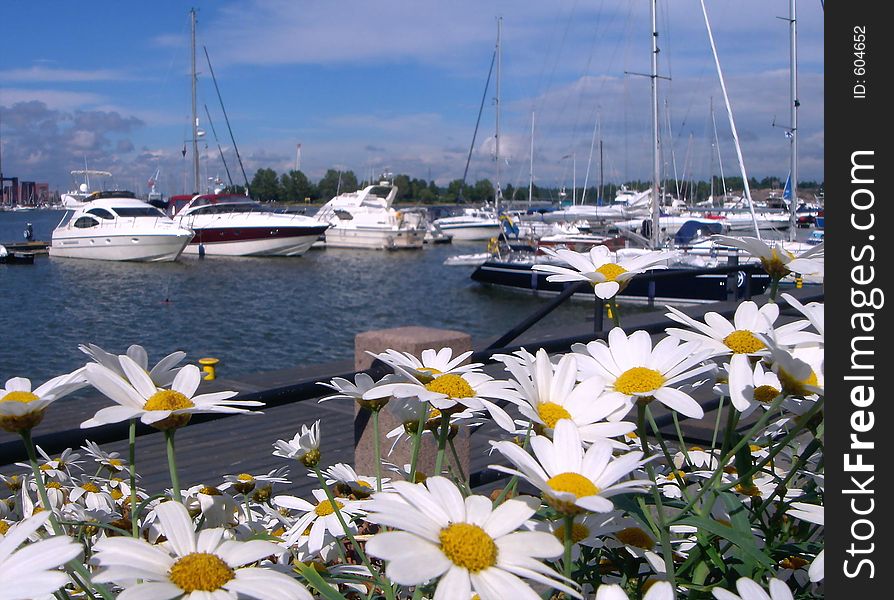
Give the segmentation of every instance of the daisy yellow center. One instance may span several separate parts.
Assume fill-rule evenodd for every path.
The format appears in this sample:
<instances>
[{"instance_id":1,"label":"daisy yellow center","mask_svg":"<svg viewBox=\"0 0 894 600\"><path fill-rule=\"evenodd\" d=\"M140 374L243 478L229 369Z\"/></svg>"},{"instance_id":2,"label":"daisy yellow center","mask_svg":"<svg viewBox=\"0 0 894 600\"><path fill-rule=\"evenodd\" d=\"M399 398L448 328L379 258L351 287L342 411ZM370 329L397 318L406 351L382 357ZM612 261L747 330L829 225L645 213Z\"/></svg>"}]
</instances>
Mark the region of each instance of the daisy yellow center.
<instances>
[{"instance_id":1,"label":"daisy yellow center","mask_svg":"<svg viewBox=\"0 0 894 600\"><path fill-rule=\"evenodd\" d=\"M92 493L97 493L101 490L100 489L96 484L89 482L85 483L81 486L85 491Z\"/></svg>"},{"instance_id":2,"label":"daisy yellow center","mask_svg":"<svg viewBox=\"0 0 894 600\"><path fill-rule=\"evenodd\" d=\"M369 489L372 489L372 486L368 482L359 480L355 482L358 487Z\"/></svg>"},{"instance_id":3,"label":"daisy yellow center","mask_svg":"<svg viewBox=\"0 0 894 600\"><path fill-rule=\"evenodd\" d=\"M779 566L786 569L791 569L795 570L803 567L809 565L808 561L800 557L792 555L780 561Z\"/></svg>"},{"instance_id":4,"label":"daisy yellow center","mask_svg":"<svg viewBox=\"0 0 894 600\"><path fill-rule=\"evenodd\" d=\"M40 398L31 392L19 391L12 391L0 398L0 402L12 402L29 403Z\"/></svg>"},{"instance_id":5,"label":"daisy yellow center","mask_svg":"<svg viewBox=\"0 0 894 600\"><path fill-rule=\"evenodd\" d=\"M336 500L335 503L335 509L331 503L328 499L320 502L314 509L315 513L319 516L326 516L330 515L334 513L336 508L340 509L344 507L342 503Z\"/></svg>"},{"instance_id":6,"label":"daisy yellow center","mask_svg":"<svg viewBox=\"0 0 894 600\"><path fill-rule=\"evenodd\" d=\"M580 523L575 522L572 526L571 533L571 541L574 543L578 543L587 538L590 532L586 526ZM553 532L555 536L559 541L564 542L565 538L565 529L564 525L560 525Z\"/></svg>"},{"instance_id":7,"label":"daisy yellow center","mask_svg":"<svg viewBox=\"0 0 894 600\"><path fill-rule=\"evenodd\" d=\"M235 577L234 571L220 558L213 554L196 552L184 556L176 561L170 570L169 577L172 582L187 593L196 591L213 592L218 590Z\"/></svg>"},{"instance_id":8,"label":"daisy yellow center","mask_svg":"<svg viewBox=\"0 0 894 600\"><path fill-rule=\"evenodd\" d=\"M6 521L0 520L0 535L5 535L8 531L10 527L10 523Z\"/></svg>"},{"instance_id":9,"label":"daisy yellow center","mask_svg":"<svg viewBox=\"0 0 894 600\"><path fill-rule=\"evenodd\" d=\"M45 484L45 487L50 488L56 489L60 489L62 488L62 484L60 482L56 481L50 481Z\"/></svg>"},{"instance_id":10,"label":"daisy yellow center","mask_svg":"<svg viewBox=\"0 0 894 600\"><path fill-rule=\"evenodd\" d=\"M123 496L123 492L117 488L115 488L111 490L110 494L112 498L112 499L116 501L121 499Z\"/></svg>"},{"instance_id":11,"label":"daisy yellow center","mask_svg":"<svg viewBox=\"0 0 894 600\"><path fill-rule=\"evenodd\" d=\"M471 386L465 379L458 375L452 374L446 374L438 377L424 386L427 390L444 394L453 399L460 398L470 398L476 395L474 390Z\"/></svg>"},{"instance_id":12,"label":"daisy yellow center","mask_svg":"<svg viewBox=\"0 0 894 600\"><path fill-rule=\"evenodd\" d=\"M780 391L774 387L769 385L762 385L754 389L754 399L761 403L768 404L772 402L774 398L779 395Z\"/></svg>"},{"instance_id":13,"label":"daisy yellow center","mask_svg":"<svg viewBox=\"0 0 894 600\"><path fill-rule=\"evenodd\" d=\"M626 395L642 394L654 391L658 389L664 384L665 380L664 376L655 370L644 367L634 367L621 374L616 380L614 384L614 389L619 392Z\"/></svg>"},{"instance_id":14,"label":"daisy yellow center","mask_svg":"<svg viewBox=\"0 0 894 600\"><path fill-rule=\"evenodd\" d=\"M547 481L547 485L555 491L571 493L578 498L595 495L599 493L599 488L588 479L579 473L567 472L554 476Z\"/></svg>"},{"instance_id":15,"label":"daisy yellow center","mask_svg":"<svg viewBox=\"0 0 894 600\"><path fill-rule=\"evenodd\" d=\"M540 403L537 408L538 414L545 425L549 428L555 428L557 422L561 419L571 419L570 413L561 405L551 402L546 402L544 403Z\"/></svg>"},{"instance_id":16,"label":"daisy yellow center","mask_svg":"<svg viewBox=\"0 0 894 600\"><path fill-rule=\"evenodd\" d=\"M604 276L607 281L615 281L618 276L628 271L619 265L612 263L607 263L596 269L596 271Z\"/></svg>"},{"instance_id":17,"label":"daisy yellow center","mask_svg":"<svg viewBox=\"0 0 894 600\"><path fill-rule=\"evenodd\" d=\"M124 462L120 459L113 458L108 460L108 464L113 467L118 468L122 467Z\"/></svg>"},{"instance_id":18,"label":"daisy yellow center","mask_svg":"<svg viewBox=\"0 0 894 600\"><path fill-rule=\"evenodd\" d=\"M441 550L455 565L466 569L472 573L476 573L496 564L498 550L493 538L477 525L466 523L454 523L440 531L439 538Z\"/></svg>"},{"instance_id":19,"label":"daisy yellow center","mask_svg":"<svg viewBox=\"0 0 894 600\"><path fill-rule=\"evenodd\" d=\"M814 393L804 386L816 386L819 382L816 374L813 370L806 379L798 379L780 368L778 374L779 380L782 385L783 391L791 395L808 395Z\"/></svg>"},{"instance_id":20,"label":"daisy yellow center","mask_svg":"<svg viewBox=\"0 0 894 600\"><path fill-rule=\"evenodd\" d=\"M254 477L249 474L243 473L242 473L237 476L237 480L241 482L252 482L254 481Z\"/></svg>"},{"instance_id":21,"label":"daisy yellow center","mask_svg":"<svg viewBox=\"0 0 894 600\"><path fill-rule=\"evenodd\" d=\"M754 335L751 331L745 330L735 330L723 339L723 343L736 354L750 354L762 350L766 347L764 343Z\"/></svg>"},{"instance_id":22,"label":"daisy yellow center","mask_svg":"<svg viewBox=\"0 0 894 600\"><path fill-rule=\"evenodd\" d=\"M422 367L415 369L419 374L419 380L428 383L438 376L443 373L437 369L429 367Z\"/></svg>"},{"instance_id":23,"label":"daisy yellow center","mask_svg":"<svg viewBox=\"0 0 894 600\"><path fill-rule=\"evenodd\" d=\"M194 406L193 402L183 394L174 390L160 390L146 400L143 408L148 411L163 410L167 410L171 411L181 409L190 408Z\"/></svg>"},{"instance_id":24,"label":"daisy yellow center","mask_svg":"<svg viewBox=\"0 0 894 600\"><path fill-rule=\"evenodd\" d=\"M637 527L630 527L614 533L618 540L627 545L648 550L652 549L655 545L655 541L641 529Z\"/></svg>"}]
</instances>

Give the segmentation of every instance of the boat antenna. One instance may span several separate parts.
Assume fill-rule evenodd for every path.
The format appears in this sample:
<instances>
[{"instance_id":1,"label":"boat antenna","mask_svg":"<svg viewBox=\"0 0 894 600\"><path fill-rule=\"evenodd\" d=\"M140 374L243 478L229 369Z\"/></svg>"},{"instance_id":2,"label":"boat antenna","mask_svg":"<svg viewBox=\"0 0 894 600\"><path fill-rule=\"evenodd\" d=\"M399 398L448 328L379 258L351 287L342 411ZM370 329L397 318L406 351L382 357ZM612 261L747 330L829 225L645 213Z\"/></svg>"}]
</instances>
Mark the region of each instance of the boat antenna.
<instances>
[{"instance_id":1,"label":"boat antenna","mask_svg":"<svg viewBox=\"0 0 894 600\"><path fill-rule=\"evenodd\" d=\"M500 206L500 201L502 197L501 180L500 145L500 113L501 115L500 98L501 62L501 43L502 15L497 20L497 39L495 48L497 59L496 81L495 110L496 115L495 142L496 176L495 203L495 209L499 214Z\"/></svg>"},{"instance_id":2,"label":"boat antenna","mask_svg":"<svg viewBox=\"0 0 894 600\"><path fill-rule=\"evenodd\" d=\"M660 170L658 111L658 57L659 49L657 43L658 39L657 26L657 0L652 0L651 5L652 40L651 67L650 79L651 83L652 117L653 157L653 165L652 183L653 187L652 200L652 213L651 244L653 248L658 248L660 237L660 192L659 188Z\"/></svg>"},{"instance_id":3,"label":"boat antenna","mask_svg":"<svg viewBox=\"0 0 894 600\"><path fill-rule=\"evenodd\" d=\"M193 7L190 11L191 21L191 104L192 126L192 141L194 177L194 194L199 194L201 189L200 182L200 167L198 149L198 133L197 98L197 76L195 51L196 43L196 11Z\"/></svg>"},{"instance_id":4,"label":"boat antenna","mask_svg":"<svg viewBox=\"0 0 894 600\"><path fill-rule=\"evenodd\" d=\"M492 58L486 82L485 88L483 93L476 123L462 179L462 183L459 192L459 196L458 200L462 202L464 201L462 196L465 185L471 158L477 136L478 131L490 81L493 71L497 53L495 48Z\"/></svg>"},{"instance_id":5,"label":"boat antenna","mask_svg":"<svg viewBox=\"0 0 894 600\"><path fill-rule=\"evenodd\" d=\"M737 154L740 169L743 181L744 192L751 215L756 237L759 241L761 238L752 201L749 185L736 127L720 64L712 31L705 6L704 0L700 0L702 10L712 51L719 79L721 89L725 103Z\"/></svg>"},{"instance_id":6,"label":"boat antenna","mask_svg":"<svg viewBox=\"0 0 894 600\"><path fill-rule=\"evenodd\" d=\"M232 178L225 158L212 120L207 105L204 105L205 111L216 143L219 151L220 157L223 163L227 176L229 186L232 188L233 184Z\"/></svg>"},{"instance_id":7,"label":"boat antenna","mask_svg":"<svg viewBox=\"0 0 894 600\"><path fill-rule=\"evenodd\" d=\"M791 187L789 232L790 240L795 240L796 218L797 204L798 168L798 144L797 140L798 126L798 109L800 105L797 86L797 33L796 0L790 0L789 8L790 40L790 102L791 118L790 137L791 165L790 169Z\"/></svg>"},{"instance_id":8,"label":"boat antenna","mask_svg":"<svg viewBox=\"0 0 894 600\"><path fill-rule=\"evenodd\" d=\"M246 196L250 196L249 188L249 184L242 160L239 152L222 99L207 49L207 47L203 46L207 62L212 79L221 107L222 111L234 149L245 183L245 188Z\"/></svg>"}]
</instances>

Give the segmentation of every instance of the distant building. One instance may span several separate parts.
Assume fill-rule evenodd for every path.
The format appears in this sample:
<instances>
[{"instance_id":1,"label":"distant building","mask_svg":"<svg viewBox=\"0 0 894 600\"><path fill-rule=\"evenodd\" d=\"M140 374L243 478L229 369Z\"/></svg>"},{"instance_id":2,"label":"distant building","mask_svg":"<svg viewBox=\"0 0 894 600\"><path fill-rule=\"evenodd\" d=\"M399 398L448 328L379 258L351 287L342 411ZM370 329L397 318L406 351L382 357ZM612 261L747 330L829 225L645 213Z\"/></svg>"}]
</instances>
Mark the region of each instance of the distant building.
<instances>
[{"instance_id":1,"label":"distant building","mask_svg":"<svg viewBox=\"0 0 894 600\"><path fill-rule=\"evenodd\" d=\"M0 190L0 205L5 206L37 206L50 203L51 198L48 183L39 183L31 181L21 181L15 177L8 178L4 177L2 181L2 190Z\"/></svg>"}]
</instances>

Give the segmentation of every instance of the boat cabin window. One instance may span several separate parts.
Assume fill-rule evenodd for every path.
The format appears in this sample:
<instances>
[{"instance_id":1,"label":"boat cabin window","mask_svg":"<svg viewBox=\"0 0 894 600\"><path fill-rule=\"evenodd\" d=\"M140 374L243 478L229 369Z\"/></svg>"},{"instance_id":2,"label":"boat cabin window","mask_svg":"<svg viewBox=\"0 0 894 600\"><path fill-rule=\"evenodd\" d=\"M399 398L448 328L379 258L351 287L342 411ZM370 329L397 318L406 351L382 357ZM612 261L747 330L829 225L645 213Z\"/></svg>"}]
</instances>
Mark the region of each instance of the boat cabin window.
<instances>
[{"instance_id":1,"label":"boat cabin window","mask_svg":"<svg viewBox=\"0 0 894 600\"><path fill-rule=\"evenodd\" d=\"M335 210L335 213L338 218L342 220L352 220L354 216L350 213L344 210Z\"/></svg>"},{"instance_id":2,"label":"boat cabin window","mask_svg":"<svg viewBox=\"0 0 894 600\"><path fill-rule=\"evenodd\" d=\"M94 227L99 225L99 221L92 217L88 216L83 216L74 221L74 227L81 228L89 228Z\"/></svg>"},{"instance_id":3,"label":"boat cabin window","mask_svg":"<svg viewBox=\"0 0 894 600\"><path fill-rule=\"evenodd\" d=\"M156 207L149 205L144 207L140 206L136 207L116 207L115 210L120 217L164 217L164 213Z\"/></svg>"},{"instance_id":4,"label":"boat cabin window","mask_svg":"<svg viewBox=\"0 0 894 600\"><path fill-rule=\"evenodd\" d=\"M101 208L92 208L85 212L97 217L101 219L111 220L115 219L115 215L114 215L109 211L105 209Z\"/></svg>"}]
</instances>

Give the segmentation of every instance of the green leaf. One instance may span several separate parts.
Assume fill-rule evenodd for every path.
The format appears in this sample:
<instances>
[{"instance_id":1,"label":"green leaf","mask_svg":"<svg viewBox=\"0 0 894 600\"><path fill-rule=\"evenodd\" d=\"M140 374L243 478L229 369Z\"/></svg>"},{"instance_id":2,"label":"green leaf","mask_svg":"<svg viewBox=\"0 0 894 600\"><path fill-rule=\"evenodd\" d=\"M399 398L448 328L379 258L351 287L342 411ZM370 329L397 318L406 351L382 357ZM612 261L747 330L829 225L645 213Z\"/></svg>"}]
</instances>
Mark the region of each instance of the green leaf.
<instances>
[{"instance_id":1,"label":"green leaf","mask_svg":"<svg viewBox=\"0 0 894 600\"><path fill-rule=\"evenodd\" d=\"M757 546L753 534L749 531L745 534L735 526L727 526L714 520L693 515L680 520L679 523L693 526L701 530L721 537L731 542L743 552L740 557L744 561L751 560L764 567L771 567L776 563L762 552Z\"/></svg>"},{"instance_id":2,"label":"green leaf","mask_svg":"<svg viewBox=\"0 0 894 600\"><path fill-rule=\"evenodd\" d=\"M319 593L322 597L328 600L347 600L344 596L335 589L333 589L313 567L300 563L296 563L295 565L302 575Z\"/></svg>"}]
</instances>

